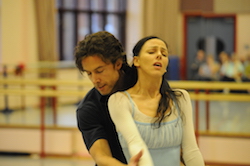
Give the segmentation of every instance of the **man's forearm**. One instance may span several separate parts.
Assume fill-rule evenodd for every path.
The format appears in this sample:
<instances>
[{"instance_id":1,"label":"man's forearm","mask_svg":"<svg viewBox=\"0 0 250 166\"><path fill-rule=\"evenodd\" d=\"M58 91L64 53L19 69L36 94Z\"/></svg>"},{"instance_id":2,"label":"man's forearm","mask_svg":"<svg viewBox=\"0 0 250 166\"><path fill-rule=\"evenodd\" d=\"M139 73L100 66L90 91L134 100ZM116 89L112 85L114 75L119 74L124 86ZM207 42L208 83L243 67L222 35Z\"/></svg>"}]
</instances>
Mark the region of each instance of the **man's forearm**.
<instances>
[{"instance_id":1,"label":"man's forearm","mask_svg":"<svg viewBox=\"0 0 250 166\"><path fill-rule=\"evenodd\" d=\"M112 157L108 156L103 156L101 157L97 157L94 159L96 162L98 166L127 166L127 165Z\"/></svg>"}]
</instances>

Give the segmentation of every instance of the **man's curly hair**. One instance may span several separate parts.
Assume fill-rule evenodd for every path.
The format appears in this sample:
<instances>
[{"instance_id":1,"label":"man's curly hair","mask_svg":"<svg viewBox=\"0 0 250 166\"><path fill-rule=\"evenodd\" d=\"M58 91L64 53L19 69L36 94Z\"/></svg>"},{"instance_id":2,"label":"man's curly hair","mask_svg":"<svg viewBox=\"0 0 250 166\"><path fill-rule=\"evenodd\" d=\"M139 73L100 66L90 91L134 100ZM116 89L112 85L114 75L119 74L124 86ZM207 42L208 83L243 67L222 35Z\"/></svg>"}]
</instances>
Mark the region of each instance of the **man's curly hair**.
<instances>
[{"instance_id":1,"label":"man's curly hair","mask_svg":"<svg viewBox=\"0 0 250 166\"><path fill-rule=\"evenodd\" d=\"M110 61L113 65L119 58L123 59L123 63L127 65L126 56L124 50L121 44L118 39L117 39L110 33L106 31L99 31L99 32L87 35L86 36L82 41L78 42L77 47L76 45L74 54L75 58L75 63L80 72L81 72L85 71L82 65L82 59L88 56L98 55L105 63L110 63Z\"/></svg>"}]
</instances>

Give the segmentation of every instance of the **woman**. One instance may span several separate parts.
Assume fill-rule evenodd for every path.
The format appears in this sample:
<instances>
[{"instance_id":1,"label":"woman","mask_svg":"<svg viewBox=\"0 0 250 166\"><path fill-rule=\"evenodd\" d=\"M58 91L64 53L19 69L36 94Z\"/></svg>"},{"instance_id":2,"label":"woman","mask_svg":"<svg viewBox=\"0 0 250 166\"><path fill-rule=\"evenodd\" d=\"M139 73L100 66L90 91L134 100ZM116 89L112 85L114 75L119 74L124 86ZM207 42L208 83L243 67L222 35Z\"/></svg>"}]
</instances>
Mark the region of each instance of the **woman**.
<instances>
[{"instance_id":1,"label":"woman","mask_svg":"<svg viewBox=\"0 0 250 166\"><path fill-rule=\"evenodd\" d=\"M180 155L182 150L184 162L188 166L204 166L203 160L195 139L192 117L192 108L189 95L185 90L174 90L169 87L167 81L163 78L169 61L168 58L168 48L166 43L158 37L150 36L142 39L136 44L133 50L134 57L133 62L133 66L137 72L137 81L133 87L123 92L118 92L109 97L108 105L111 117L116 126L119 135L119 139L125 155L128 160L142 149L143 155L140 160L139 165L142 166L180 166Z\"/></svg>"}]
</instances>

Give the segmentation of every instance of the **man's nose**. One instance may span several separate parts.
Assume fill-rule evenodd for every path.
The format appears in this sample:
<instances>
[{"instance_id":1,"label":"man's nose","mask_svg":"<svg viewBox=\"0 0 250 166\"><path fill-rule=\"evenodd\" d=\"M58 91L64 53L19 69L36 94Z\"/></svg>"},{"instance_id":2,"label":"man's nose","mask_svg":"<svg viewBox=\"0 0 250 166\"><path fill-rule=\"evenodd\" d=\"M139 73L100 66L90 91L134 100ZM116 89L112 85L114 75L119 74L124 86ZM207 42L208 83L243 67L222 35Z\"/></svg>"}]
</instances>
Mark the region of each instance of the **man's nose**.
<instances>
[{"instance_id":1,"label":"man's nose","mask_svg":"<svg viewBox=\"0 0 250 166\"><path fill-rule=\"evenodd\" d=\"M94 84L100 82L100 78L99 78L98 74L92 74L92 78L91 79Z\"/></svg>"}]
</instances>

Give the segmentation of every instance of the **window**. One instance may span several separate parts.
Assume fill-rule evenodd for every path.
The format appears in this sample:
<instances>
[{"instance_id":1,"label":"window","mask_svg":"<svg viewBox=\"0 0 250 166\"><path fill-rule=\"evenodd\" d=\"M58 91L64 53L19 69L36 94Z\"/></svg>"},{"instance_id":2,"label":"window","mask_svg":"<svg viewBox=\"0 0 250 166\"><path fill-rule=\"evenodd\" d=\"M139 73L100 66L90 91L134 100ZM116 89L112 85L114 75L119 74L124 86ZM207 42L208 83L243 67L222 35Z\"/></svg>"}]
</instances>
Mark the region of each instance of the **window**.
<instances>
[{"instance_id":1,"label":"window","mask_svg":"<svg viewBox=\"0 0 250 166\"><path fill-rule=\"evenodd\" d=\"M125 42L125 30L126 4L126 0L56 0L56 3L58 11L57 20L58 32L59 50L60 60L70 61L74 59L73 55L74 49L78 41L82 40L86 34L93 33L100 31L105 30L113 34L124 44Z\"/></svg>"}]
</instances>

